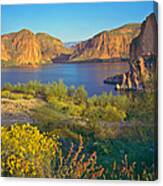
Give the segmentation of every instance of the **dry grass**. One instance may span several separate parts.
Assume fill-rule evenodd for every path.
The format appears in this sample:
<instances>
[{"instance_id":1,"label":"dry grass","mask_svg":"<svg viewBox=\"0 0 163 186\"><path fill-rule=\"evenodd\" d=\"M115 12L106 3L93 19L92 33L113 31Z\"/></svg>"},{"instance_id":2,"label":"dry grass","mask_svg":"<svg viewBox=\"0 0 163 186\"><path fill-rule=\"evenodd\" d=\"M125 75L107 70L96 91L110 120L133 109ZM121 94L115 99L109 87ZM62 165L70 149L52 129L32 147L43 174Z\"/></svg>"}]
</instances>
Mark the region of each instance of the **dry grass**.
<instances>
[{"instance_id":1,"label":"dry grass","mask_svg":"<svg viewBox=\"0 0 163 186\"><path fill-rule=\"evenodd\" d=\"M24 99L15 100L4 98L2 98L1 101L1 110L2 126L5 122L5 125L10 125L14 123L22 123L26 122L33 123L33 119L30 116L32 112L33 109L37 107L43 106L47 103L42 100L38 99L32 99L28 100Z\"/></svg>"}]
</instances>

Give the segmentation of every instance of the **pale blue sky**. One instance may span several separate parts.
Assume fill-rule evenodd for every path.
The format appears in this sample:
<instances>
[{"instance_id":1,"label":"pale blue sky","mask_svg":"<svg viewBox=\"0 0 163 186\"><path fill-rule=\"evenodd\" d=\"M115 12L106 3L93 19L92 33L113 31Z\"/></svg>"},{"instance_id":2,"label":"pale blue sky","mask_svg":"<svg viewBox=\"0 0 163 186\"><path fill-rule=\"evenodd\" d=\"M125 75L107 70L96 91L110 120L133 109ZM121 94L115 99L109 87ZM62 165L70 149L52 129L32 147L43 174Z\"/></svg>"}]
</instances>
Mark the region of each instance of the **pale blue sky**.
<instances>
[{"instance_id":1,"label":"pale blue sky","mask_svg":"<svg viewBox=\"0 0 163 186\"><path fill-rule=\"evenodd\" d=\"M63 42L74 41L79 41L84 40L92 36L101 31L110 29L118 27L124 24L129 23L142 22L146 16L153 12L153 1L147 2L129 2L95 3L89 3L53 4L42 4L38 5L34 4L24 5L2 5L2 34L12 32L18 31L24 28L31 29L34 33L39 32L46 32L56 37L60 38Z\"/></svg>"}]
</instances>

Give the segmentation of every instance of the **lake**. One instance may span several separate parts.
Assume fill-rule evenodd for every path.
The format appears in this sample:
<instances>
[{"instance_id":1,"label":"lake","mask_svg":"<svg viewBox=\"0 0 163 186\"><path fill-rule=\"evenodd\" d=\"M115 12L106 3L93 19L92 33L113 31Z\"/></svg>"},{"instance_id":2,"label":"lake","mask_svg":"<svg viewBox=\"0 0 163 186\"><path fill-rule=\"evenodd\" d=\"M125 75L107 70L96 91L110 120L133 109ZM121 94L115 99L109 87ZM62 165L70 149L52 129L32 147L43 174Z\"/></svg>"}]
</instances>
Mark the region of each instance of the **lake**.
<instances>
[{"instance_id":1,"label":"lake","mask_svg":"<svg viewBox=\"0 0 163 186\"><path fill-rule=\"evenodd\" d=\"M76 64L78 63L64 64L63 63L57 64L51 64L42 66L38 68L2 68L1 75L1 86L3 87L4 84L8 82L9 82L13 84L19 83L17 82L23 83L27 82L31 80L38 80L43 83L46 83L56 81L62 79L64 83L68 86L73 85L77 86L76 87L80 85L84 85L84 86L88 92L88 95L91 96L95 94L99 95L100 94L104 91L108 92L112 91L114 95L118 94L114 89L115 86L106 84L103 83L104 79L110 76L125 72L128 70L128 63L124 63L120 62L122 63L82 63Z\"/></svg>"}]
</instances>

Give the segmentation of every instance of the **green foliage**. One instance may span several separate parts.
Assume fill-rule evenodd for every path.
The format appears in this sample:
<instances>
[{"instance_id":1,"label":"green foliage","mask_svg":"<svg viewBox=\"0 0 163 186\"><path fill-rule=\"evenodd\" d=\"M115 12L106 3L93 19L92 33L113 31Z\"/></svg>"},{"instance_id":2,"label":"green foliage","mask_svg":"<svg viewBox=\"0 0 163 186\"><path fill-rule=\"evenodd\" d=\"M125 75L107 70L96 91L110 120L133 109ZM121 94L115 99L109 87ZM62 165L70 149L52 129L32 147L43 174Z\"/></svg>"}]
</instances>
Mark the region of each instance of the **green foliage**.
<instances>
[{"instance_id":1,"label":"green foliage","mask_svg":"<svg viewBox=\"0 0 163 186\"><path fill-rule=\"evenodd\" d=\"M7 83L3 86L3 90L13 91L14 84L13 86L11 83Z\"/></svg>"},{"instance_id":2,"label":"green foliage","mask_svg":"<svg viewBox=\"0 0 163 186\"><path fill-rule=\"evenodd\" d=\"M23 98L23 94L19 93L13 93L15 94L11 93L10 95L10 99L17 100L22 99Z\"/></svg>"},{"instance_id":3,"label":"green foliage","mask_svg":"<svg viewBox=\"0 0 163 186\"><path fill-rule=\"evenodd\" d=\"M40 107L33 109L33 113L32 111L31 116L35 121L35 122L41 131L51 131L57 128L59 127L57 126L63 126L64 123L68 120L67 115L63 114L64 113L59 112L56 110L52 109L48 106L42 106L44 107Z\"/></svg>"},{"instance_id":4,"label":"green foliage","mask_svg":"<svg viewBox=\"0 0 163 186\"><path fill-rule=\"evenodd\" d=\"M119 161L114 160L107 164L105 162L105 168L101 165L98 159L99 155L98 149L93 149L92 153L86 148L84 146L83 138L79 135L79 141L78 145L71 143L71 147L63 145L65 144L58 141L61 140L52 133L41 133L37 128L32 126L28 124L18 125L17 124L7 128L2 126L2 150L1 154L2 172L2 176L27 177L38 177L61 178L70 178L103 179L107 179L140 180L155 180L157 177L157 173L156 168L152 165L148 166L145 162L129 161L128 156L124 153L124 158ZM102 151L108 155L107 160L109 157L109 151L104 148L102 144L100 146ZM119 156L118 154L115 155Z\"/></svg>"},{"instance_id":5,"label":"green foliage","mask_svg":"<svg viewBox=\"0 0 163 186\"><path fill-rule=\"evenodd\" d=\"M149 143L145 142L134 141L129 138L128 139L116 137L115 139L105 139L100 139L93 135L90 139L91 134L90 132L90 135L84 136L85 138L87 150L91 152L96 151L98 157L98 161L96 161L104 167L107 168L111 171L110 166L111 163L116 160L119 164L126 153L130 157L130 161L135 161L138 163L137 167L139 170L141 166L141 162L145 162L148 167L156 163L153 160L155 150L154 146L155 147L154 143L148 142Z\"/></svg>"},{"instance_id":6,"label":"green foliage","mask_svg":"<svg viewBox=\"0 0 163 186\"><path fill-rule=\"evenodd\" d=\"M32 114L31 114L36 123L40 123L43 128L48 128L49 125L54 127L56 123L63 123L71 120L76 123L75 129L80 128L79 122L83 123L83 127L85 131L90 130L94 130L95 135L102 138L114 137L120 134L122 136L126 137L127 135L133 138L138 138L138 134L145 140L145 136L150 137L153 135L154 119L154 110L154 97L148 93L141 94L135 97L130 95L128 98L126 95L113 96L112 93L108 94L105 92L99 96L87 97L87 93L82 85L76 89L72 86L68 88L64 85L62 81L51 83L53 84L42 84L37 81L31 81L26 84L21 84L19 83L15 85L7 84L4 87L2 91L2 97L18 100L19 99L28 99L37 98L45 100L46 102L45 106L38 108L34 108ZM124 122L124 126L123 129L119 130L119 122ZM125 127L125 122L130 125L133 127ZM148 102L144 104L144 100L148 100Z\"/></svg>"},{"instance_id":7,"label":"green foliage","mask_svg":"<svg viewBox=\"0 0 163 186\"><path fill-rule=\"evenodd\" d=\"M127 111L127 110L129 106L129 100L127 96L125 95L113 96L113 94L112 93L106 94L108 93L104 92L95 100L97 102L95 103L102 107L104 107L108 105L108 103L111 104L111 105L116 107L121 110L126 111Z\"/></svg>"},{"instance_id":8,"label":"green foliage","mask_svg":"<svg viewBox=\"0 0 163 186\"><path fill-rule=\"evenodd\" d=\"M154 135L155 130L157 127L157 113L156 115L157 109L157 104L156 97L154 92L144 92L137 95L138 96L130 95L130 100L131 98L130 104L130 108L127 114L127 119L128 123L131 123L132 127L129 127L124 130L126 130L126 134L130 137L134 137L142 141L144 140L147 141L151 140L155 134Z\"/></svg>"},{"instance_id":9,"label":"green foliage","mask_svg":"<svg viewBox=\"0 0 163 186\"><path fill-rule=\"evenodd\" d=\"M45 87L45 95L46 97L50 96L54 96L60 99L61 100L66 98L67 96L67 88L64 84L62 80L61 80L57 83L58 82L53 82L53 83Z\"/></svg>"},{"instance_id":10,"label":"green foliage","mask_svg":"<svg viewBox=\"0 0 163 186\"><path fill-rule=\"evenodd\" d=\"M12 85L9 83L5 84L3 88L3 90L7 90L12 92L19 93L30 94L34 96L39 96L37 95L41 92L42 88L43 85L38 81L29 81L29 82L25 84L17 83L16 85Z\"/></svg>"},{"instance_id":11,"label":"green foliage","mask_svg":"<svg viewBox=\"0 0 163 186\"><path fill-rule=\"evenodd\" d=\"M3 90L5 91L1 91L1 97L6 98L10 98L10 91L8 90Z\"/></svg>"},{"instance_id":12,"label":"green foliage","mask_svg":"<svg viewBox=\"0 0 163 186\"><path fill-rule=\"evenodd\" d=\"M97 163L105 167L105 172L102 176L102 178L115 179L130 179L153 180L156 176L156 174L154 175L152 167L155 163L153 159L155 146L154 135L154 129L156 126L155 110L156 100L155 94L151 91L146 91L141 93L124 95L114 96L105 92L98 96L87 97L87 93L83 86L76 88L74 86L68 87L65 86L62 81L51 83L53 84L42 84L37 81L32 81L25 84L18 84L16 85L6 84L2 91L2 98L12 99L11 103L19 101L23 102L23 99L33 99L38 101L42 101L42 104L36 106L29 110L28 114L32 119L41 132L48 132L48 136L57 135L63 139L70 142L78 140L78 136L82 134L85 145L85 149L80 153L93 154L95 151L97 155ZM53 164L52 168L54 177L73 178L80 178L77 173L80 168L84 168L79 166L78 161L76 161L76 165L69 166L69 164L62 162L62 167L59 159L58 169L54 166L56 158L66 159L66 154L69 150L67 146L65 146L66 149L61 153L57 152L57 157L53 158ZM121 161L125 153L131 158L128 163L127 172L123 171L123 164ZM117 165L113 172L110 166L113 161L115 161ZM92 174L87 173L87 177L91 178ZM136 168L133 167L133 162L136 161ZM145 162L145 166L142 167L141 162ZM73 150L75 155L76 146ZM83 163L87 161L86 158Z\"/></svg>"},{"instance_id":13,"label":"green foliage","mask_svg":"<svg viewBox=\"0 0 163 186\"><path fill-rule=\"evenodd\" d=\"M156 178L156 174L154 170L153 166L149 168L143 162L140 170L137 170L137 162L133 161L134 162L129 162L128 157L129 156L125 155L120 164L117 164L117 163L115 160L112 165L112 170L109 178L117 180L137 180L154 181Z\"/></svg>"},{"instance_id":14,"label":"green foliage","mask_svg":"<svg viewBox=\"0 0 163 186\"><path fill-rule=\"evenodd\" d=\"M34 96L29 94L25 94L24 93L23 98L29 100L34 98Z\"/></svg>"},{"instance_id":15,"label":"green foliage","mask_svg":"<svg viewBox=\"0 0 163 186\"><path fill-rule=\"evenodd\" d=\"M85 102L86 102L87 96L87 92L84 87L84 85L83 87L82 85L78 87L75 92L74 96L74 100L76 104L81 104Z\"/></svg>"},{"instance_id":16,"label":"green foliage","mask_svg":"<svg viewBox=\"0 0 163 186\"><path fill-rule=\"evenodd\" d=\"M4 98L12 99L12 100L27 99L28 100L33 99L33 95L24 93L15 93L11 92L8 90L5 90L1 91L1 97Z\"/></svg>"},{"instance_id":17,"label":"green foliage","mask_svg":"<svg viewBox=\"0 0 163 186\"><path fill-rule=\"evenodd\" d=\"M73 97L75 93L75 86L71 85L68 89L68 95L69 97Z\"/></svg>"},{"instance_id":18,"label":"green foliage","mask_svg":"<svg viewBox=\"0 0 163 186\"><path fill-rule=\"evenodd\" d=\"M3 68L7 67L8 68L19 67L19 64L16 62L12 60L6 62L6 61L1 60L1 67ZM10 43L9 45L11 46L13 44Z\"/></svg>"},{"instance_id":19,"label":"green foliage","mask_svg":"<svg viewBox=\"0 0 163 186\"><path fill-rule=\"evenodd\" d=\"M80 135L79 138L80 142L78 148L74 148L74 144L73 143L65 158L63 155L62 150L60 147L61 145L58 141L59 139L54 135L48 135L48 133L41 133L37 128L32 126L28 124L22 125L14 125L10 128L6 128L2 127L2 154L1 158L2 162L2 176L27 177L38 177L61 178L98 178L102 177L104 170L103 166L97 166L96 161L97 157L95 152L89 156L83 152L84 147L82 138Z\"/></svg>"}]
</instances>

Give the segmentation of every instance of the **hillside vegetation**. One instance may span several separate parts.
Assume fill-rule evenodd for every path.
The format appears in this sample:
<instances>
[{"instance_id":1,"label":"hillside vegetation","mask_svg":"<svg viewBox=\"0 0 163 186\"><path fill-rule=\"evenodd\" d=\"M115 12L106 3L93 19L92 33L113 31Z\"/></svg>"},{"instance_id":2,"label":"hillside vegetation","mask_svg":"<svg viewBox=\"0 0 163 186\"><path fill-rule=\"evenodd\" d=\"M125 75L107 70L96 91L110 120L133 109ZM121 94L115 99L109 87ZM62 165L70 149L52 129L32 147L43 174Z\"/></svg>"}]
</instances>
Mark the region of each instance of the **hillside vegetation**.
<instances>
[{"instance_id":1,"label":"hillside vegetation","mask_svg":"<svg viewBox=\"0 0 163 186\"><path fill-rule=\"evenodd\" d=\"M66 87L61 81L50 84L42 84L36 81L32 81L25 84L18 84L16 85L6 84L2 91L2 171L2 175L7 176L48 177L71 178L88 178L119 179L154 180L157 176L157 166L153 158L156 150L154 138L155 118L154 112L155 108L155 99L154 92L143 92L135 96L134 94L129 96L121 95L116 97L111 94L104 93L100 96L87 97L87 93L83 86L77 87ZM39 163L43 157L48 161L45 164ZM28 138L32 134L32 140L23 140ZM43 144L44 138L50 142ZM31 151L26 148L22 149L28 145ZM36 160L36 156L41 158ZM37 147L39 142L40 148Z\"/></svg>"}]
</instances>

